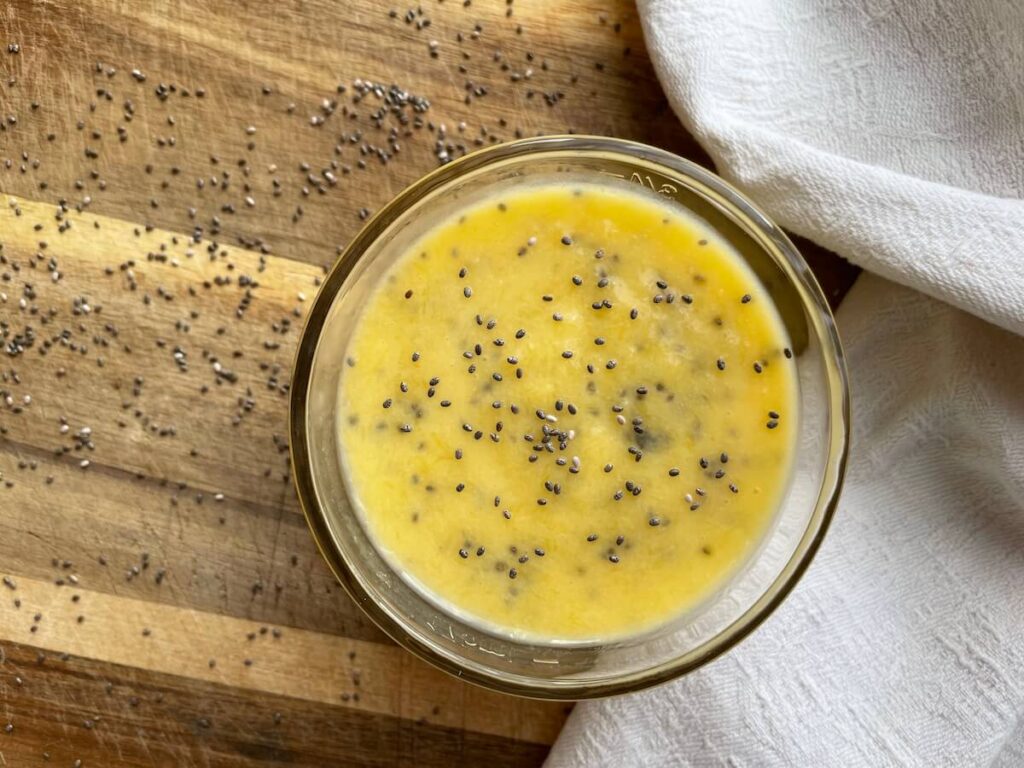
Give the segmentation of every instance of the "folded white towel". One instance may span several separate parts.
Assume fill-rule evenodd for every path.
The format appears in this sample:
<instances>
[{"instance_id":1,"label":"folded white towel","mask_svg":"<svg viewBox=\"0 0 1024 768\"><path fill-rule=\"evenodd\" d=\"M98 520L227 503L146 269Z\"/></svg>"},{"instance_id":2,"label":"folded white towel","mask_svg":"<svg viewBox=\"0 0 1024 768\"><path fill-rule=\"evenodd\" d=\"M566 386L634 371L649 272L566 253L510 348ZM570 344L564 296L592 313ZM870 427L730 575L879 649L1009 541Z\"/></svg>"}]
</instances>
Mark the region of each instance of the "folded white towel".
<instances>
[{"instance_id":1,"label":"folded white towel","mask_svg":"<svg viewBox=\"0 0 1024 768\"><path fill-rule=\"evenodd\" d=\"M643 694L579 705L553 751L550 766L655 765L1024 765L1024 338L1024 303L1024 4L1011 0L784 0L735 3L724 0L648 0L640 4L649 47L663 84L679 116L715 160L719 172L749 194L781 224L914 291L870 274L859 279L837 316L848 354L854 405L853 439L846 489L832 529L809 572L781 609L737 649L691 676Z\"/></svg>"},{"instance_id":2,"label":"folded white towel","mask_svg":"<svg viewBox=\"0 0 1024 768\"><path fill-rule=\"evenodd\" d=\"M1024 333L1024 70L1024 4L1017 0L845 0L640 0L647 43L663 85L678 115L715 160L719 173L743 189L785 227L877 273L951 303L1016 332Z\"/></svg>"}]
</instances>

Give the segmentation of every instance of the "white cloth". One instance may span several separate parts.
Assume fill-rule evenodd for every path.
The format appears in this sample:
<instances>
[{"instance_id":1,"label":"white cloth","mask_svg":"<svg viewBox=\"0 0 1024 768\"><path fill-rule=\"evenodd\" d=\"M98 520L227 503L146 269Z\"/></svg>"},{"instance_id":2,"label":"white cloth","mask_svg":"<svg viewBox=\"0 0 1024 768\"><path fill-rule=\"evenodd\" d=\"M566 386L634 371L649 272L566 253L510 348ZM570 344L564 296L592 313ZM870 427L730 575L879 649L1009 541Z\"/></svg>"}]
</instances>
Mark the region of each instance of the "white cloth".
<instances>
[{"instance_id":1,"label":"white cloth","mask_svg":"<svg viewBox=\"0 0 1024 768\"><path fill-rule=\"evenodd\" d=\"M738 648L694 674L646 693L578 705L552 752L548 766L882 766L1024 766L1024 337L1024 283L1024 4L1017 0L786 0L641 0L640 7L651 56L676 112L714 158L719 171L766 209L779 223L908 288L867 273L859 279L837 314L853 383L853 438L846 487L835 521L816 560L783 607Z\"/></svg>"}]
</instances>

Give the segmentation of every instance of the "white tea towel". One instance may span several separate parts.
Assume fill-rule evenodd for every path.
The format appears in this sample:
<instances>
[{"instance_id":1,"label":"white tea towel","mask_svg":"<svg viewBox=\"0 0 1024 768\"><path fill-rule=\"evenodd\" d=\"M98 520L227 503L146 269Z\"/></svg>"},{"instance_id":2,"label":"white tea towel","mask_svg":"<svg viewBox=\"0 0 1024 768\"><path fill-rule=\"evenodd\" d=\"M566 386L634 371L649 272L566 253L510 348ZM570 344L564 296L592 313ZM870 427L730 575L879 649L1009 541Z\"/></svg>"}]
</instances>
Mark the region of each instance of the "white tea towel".
<instances>
[{"instance_id":1,"label":"white tea towel","mask_svg":"<svg viewBox=\"0 0 1024 768\"><path fill-rule=\"evenodd\" d=\"M640 7L651 55L677 114L713 157L720 172L767 210L779 223L904 286L868 274L860 278L837 315L850 366L854 411L853 438L846 488L833 527L810 570L784 605L753 635L724 657L687 677L646 693L578 705L551 755L548 766L860 766L1021 766L1024 753L1024 337L1024 282L1024 4L1014 0L759 0L641 0Z\"/></svg>"},{"instance_id":2,"label":"white tea towel","mask_svg":"<svg viewBox=\"0 0 1024 768\"><path fill-rule=\"evenodd\" d=\"M1007 743L1023 747L1020 718L1024 715L1024 340L909 289L870 275L857 281L837 317L849 356L854 402L854 440L842 502L824 544L804 578L780 609L754 634L722 658L685 678L645 693L577 705L549 760L551 766L869 766L906 765L964 767L990 765Z\"/></svg>"}]
</instances>

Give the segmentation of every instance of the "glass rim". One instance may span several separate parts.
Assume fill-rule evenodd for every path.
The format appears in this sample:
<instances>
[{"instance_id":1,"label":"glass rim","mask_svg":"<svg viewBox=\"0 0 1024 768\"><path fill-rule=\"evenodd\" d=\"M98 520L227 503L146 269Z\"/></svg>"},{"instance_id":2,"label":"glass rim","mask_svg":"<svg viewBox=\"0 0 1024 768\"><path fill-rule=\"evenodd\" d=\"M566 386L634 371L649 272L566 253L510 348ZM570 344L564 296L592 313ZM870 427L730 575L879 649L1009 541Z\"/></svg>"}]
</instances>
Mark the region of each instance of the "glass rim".
<instances>
[{"instance_id":1,"label":"glass rim","mask_svg":"<svg viewBox=\"0 0 1024 768\"><path fill-rule=\"evenodd\" d=\"M813 273L788 237L763 211L723 179L693 162L653 146L613 137L581 135L554 135L510 141L478 150L433 170L411 184L370 217L335 262L315 296L296 351L292 369L288 432L293 478L300 504L318 550L339 583L367 616L394 641L428 663L463 680L503 693L548 700L578 700L628 693L666 682L696 669L736 646L774 613L803 576L825 536L837 506L847 462L851 408L845 359L831 310ZM423 197L475 171L506 160L553 153L613 156L629 165L640 162L668 175L687 177L715 195L711 202L732 218L755 229L767 242L758 243L782 266L800 299L823 353L828 392L828 439L822 479L815 505L802 536L783 567L761 596L731 623L697 647L655 666L600 681L561 680L495 673L480 665L439 649L418 635L415 626L381 606L363 587L332 533L316 492L307 443L308 391L315 355L326 319L345 280L370 246Z\"/></svg>"}]
</instances>

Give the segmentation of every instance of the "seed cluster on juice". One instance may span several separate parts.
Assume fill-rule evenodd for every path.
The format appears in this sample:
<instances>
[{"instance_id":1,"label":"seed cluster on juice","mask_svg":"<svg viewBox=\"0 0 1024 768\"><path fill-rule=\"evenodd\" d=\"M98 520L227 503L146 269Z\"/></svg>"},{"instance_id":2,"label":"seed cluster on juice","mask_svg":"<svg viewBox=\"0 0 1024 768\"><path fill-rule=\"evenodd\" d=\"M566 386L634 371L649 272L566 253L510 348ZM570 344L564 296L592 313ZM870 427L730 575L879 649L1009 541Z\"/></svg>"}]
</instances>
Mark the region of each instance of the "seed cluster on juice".
<instances>
[{"instance_id":1,"label":"seed cluster on juice","mask_svg":"<svg viewBox=\"0 0 1024 768\"><path fill-rule=\"evenodd\" d=\"M771 299L748 267L710 227L650 194L620 185L554 182L529 184L469 205L435 225L389 268L365 308L351 337L341 384L339 436L350 490L374 543L406 578L437 602L498 632L554 641L606 639L648 629L669 620L722 587L761 541L786 490L796 431L796 372L785 332Z\"/></svg>"}]
</instances>

